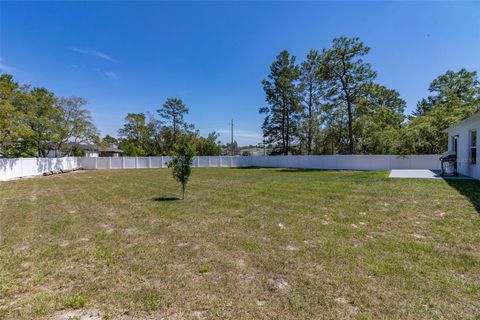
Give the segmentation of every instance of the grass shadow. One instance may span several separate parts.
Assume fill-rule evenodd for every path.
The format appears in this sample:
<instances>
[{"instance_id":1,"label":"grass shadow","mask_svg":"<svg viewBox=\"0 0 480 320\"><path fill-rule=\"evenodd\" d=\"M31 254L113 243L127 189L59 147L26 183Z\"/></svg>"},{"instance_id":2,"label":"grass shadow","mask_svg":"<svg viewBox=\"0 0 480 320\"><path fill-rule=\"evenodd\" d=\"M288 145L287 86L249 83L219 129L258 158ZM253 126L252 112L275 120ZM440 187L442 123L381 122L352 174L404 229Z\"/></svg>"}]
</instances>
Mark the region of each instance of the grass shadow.
<instances>
[{"instance_id":1,"label":"grass shadow","mask_svg":"<svg viewBox=\"0 0 480 320\"><path fill-rule=\"evenodd\" d=\"M177 197L156 197L151 200L158 202L171 201L183 200L181 198Z\"/></svg>"},{"instance_id":2,"label":"grass shadow","mask_svg":"<svg viewBox=\"0 0 480 320\"><path fill-rule=\"evenodd\" d=\"M480 216L480 181L474 180L452 180L446 179L445 181L453 188L468 199L472 204Z\"/></svg>"}]
</instances>

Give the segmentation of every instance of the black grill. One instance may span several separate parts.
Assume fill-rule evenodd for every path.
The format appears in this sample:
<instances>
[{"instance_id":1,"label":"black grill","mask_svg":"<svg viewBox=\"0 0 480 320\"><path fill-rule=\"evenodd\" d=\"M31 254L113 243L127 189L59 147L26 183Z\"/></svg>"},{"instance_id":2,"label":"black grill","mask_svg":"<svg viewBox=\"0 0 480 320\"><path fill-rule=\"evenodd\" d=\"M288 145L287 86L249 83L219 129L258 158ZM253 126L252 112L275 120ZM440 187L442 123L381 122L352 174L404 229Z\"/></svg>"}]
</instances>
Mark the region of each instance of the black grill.
<instances>
[{"instance_id":1,"label":"black grill","mask_svg":"<svg viewBox=\"0 0 480 320\"><path fill-rule=\"evenodd\" d=\"M440 157L441 165L442 173L441 171L442 176L444 176L446 172L445 171L445 163L453 163L454 170L453 175L457 176L458 175L457 168L457 156L455 152L446 152Z\"/></svg>"}]
</instances>

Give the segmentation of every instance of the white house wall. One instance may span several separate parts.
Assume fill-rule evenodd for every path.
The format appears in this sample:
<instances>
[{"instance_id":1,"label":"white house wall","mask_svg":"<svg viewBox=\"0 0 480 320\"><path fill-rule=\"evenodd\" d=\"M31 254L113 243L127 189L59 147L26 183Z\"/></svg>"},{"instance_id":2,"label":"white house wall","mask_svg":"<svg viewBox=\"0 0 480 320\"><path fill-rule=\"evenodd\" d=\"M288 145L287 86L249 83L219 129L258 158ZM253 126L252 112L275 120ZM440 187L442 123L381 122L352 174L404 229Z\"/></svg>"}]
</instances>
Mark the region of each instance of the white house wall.
<instances>
[{"instance_id":1,"label":"white house wall","mask_svg":"<svg viewBox=\"0 0 480 320\"><path fill-rule=\"evenodd\" d=\"M458 172L465 175L472 177L476 179L480 179L480 150L479 146L480 142L479 138L480 128L480 121L476 121L474 122L461 124L454 128L449 132L448 147L450 151L453 151L453 145L452 136L458 136L457 145L457 154ZM470 164L470 137L469 135L471 130L477 130L477 164Z\"/></svg>"}]
</instances>

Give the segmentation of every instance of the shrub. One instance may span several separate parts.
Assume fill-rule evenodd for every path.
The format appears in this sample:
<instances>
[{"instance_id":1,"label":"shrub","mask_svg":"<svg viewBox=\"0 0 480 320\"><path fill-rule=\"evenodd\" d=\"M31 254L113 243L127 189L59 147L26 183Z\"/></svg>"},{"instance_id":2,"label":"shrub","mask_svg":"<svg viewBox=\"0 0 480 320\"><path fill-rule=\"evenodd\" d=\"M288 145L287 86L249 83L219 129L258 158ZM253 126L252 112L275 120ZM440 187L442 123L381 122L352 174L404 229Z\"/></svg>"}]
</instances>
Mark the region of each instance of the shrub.
<instances>
[{"instance_id":1,"label":"shrub","mask_svg":"<svg viewBox=\"0 0 480 320\"><path fill-rule=\"evenodd\" d=\"M202 264L199 269L199 272L202 273L207 273L209 270L209 266L206 262L205 264Z\"/></svg>"},{"instance_id":2,"label":"shrub","mask_svg":"<svg viewBox=\"0 0 480 320\"><path fill-rule=\"evenodd\" d=\"M86 297L80 294L76 294L69 297L65 300L65 307L67 308L76 309L80 309L85 307L87 303L87 301Z\"/></svg>"}]
</instances>

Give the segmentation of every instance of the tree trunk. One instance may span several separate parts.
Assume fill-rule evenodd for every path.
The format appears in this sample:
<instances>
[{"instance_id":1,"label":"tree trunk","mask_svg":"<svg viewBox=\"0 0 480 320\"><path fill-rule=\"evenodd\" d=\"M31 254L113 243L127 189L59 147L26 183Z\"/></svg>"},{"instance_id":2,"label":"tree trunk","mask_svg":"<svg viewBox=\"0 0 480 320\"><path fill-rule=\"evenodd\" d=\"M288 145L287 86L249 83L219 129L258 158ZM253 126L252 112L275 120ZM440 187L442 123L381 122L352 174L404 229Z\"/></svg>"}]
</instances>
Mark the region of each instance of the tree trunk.
<instances>
[{"instance_id":1,"label":"tree trunk","mask_svg":"<svg viewBox=\"0 0 480 320\"><path fill-rule=\"evenodd\" d=\"M312 100L313 87L311 83L310 82L309 90L309 94L308 113L308 118L307 139L307 154L310 155L312 150L312 144L313 136L312 138L313 124L313 118L312 120L313 114L313 98Z\"/></svg>"},{"instance_id":2,"label":"tree trunk","mask_svg":"<svg viewBox=\"0 0 480 320\"><path fill-rule=\"evenodd\" d=\"M184 200L185 196L185 184L182 184L182 200Z\"/></svg>"},{"instance_id":3,"label":"tree trunk","mask_svg":"<svg viewBox=\"0 0 480 320\"><path fill-rule=\"evenodd\" d=\"M174 114L173 119L173 142L175 145L176 141L176 118Z\"/></svg>"},{"instance_id":4,"label":"tree trunk","mask_svg":"<svg viewBox=\"0 0 480 320\"><path fill-rule=\"evenodd\" d=\"M286 136L285 132L286 126L286 110L285 103L283 103L282 112L282 149L282 153L285 154L286 150Z\"/></svg>"},{"instance_id":5,"label":"tree trunk","mask_svg":"<svg viewBox=\"0 0 480 320\"><path fill-rule=\"evenodd\" d=\"M38 157L42 157L44 158L46 157L45 150L42 149L41 146L40 142L37 142L37 147Z\"/></svg>"},{"instance_id":6,"label":"tree trunk","mask_svg":"<svg viewBox=\"0 0 480 320\"><path fill-rule=\"evenodd\" d=\"M351 100L350 102L347 96L348 117L348 122L349 140L349 153L352 154L354 153L354 142L353 137L352 112L352 107Z\"/></svg>"},{"instance_id":7,"label":"tree trunk","mask_svg":"<svg viewBox=\"0 0 480 320\"><path fill-rule=\"evenodd\" d=\"M287 111L286 116L286 144L284 150L284 155L288 155L289 145L290 136L289 134L290 126L289 119L289 115Z\"/></svg>"}]
</instances>

